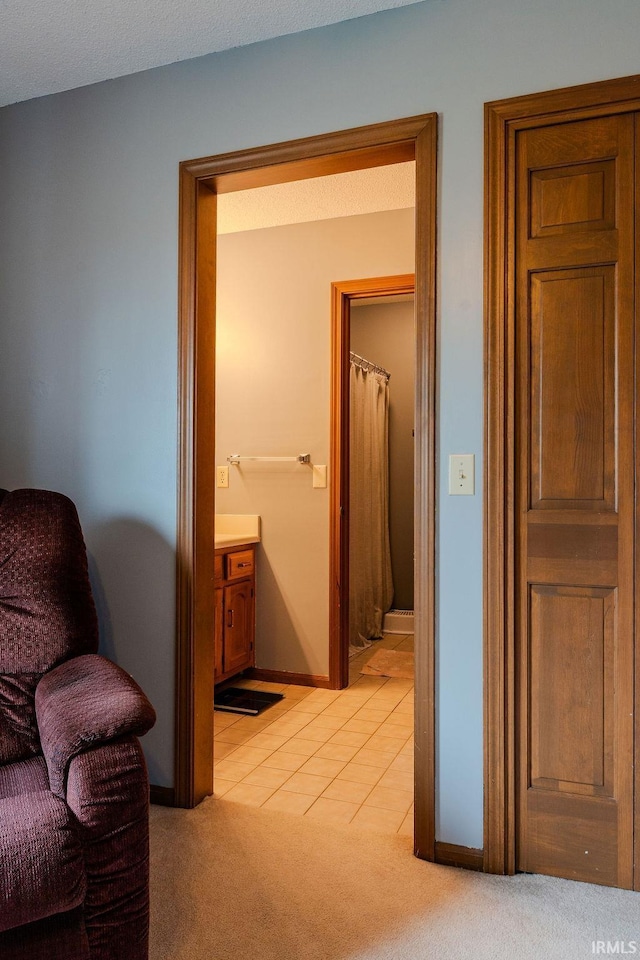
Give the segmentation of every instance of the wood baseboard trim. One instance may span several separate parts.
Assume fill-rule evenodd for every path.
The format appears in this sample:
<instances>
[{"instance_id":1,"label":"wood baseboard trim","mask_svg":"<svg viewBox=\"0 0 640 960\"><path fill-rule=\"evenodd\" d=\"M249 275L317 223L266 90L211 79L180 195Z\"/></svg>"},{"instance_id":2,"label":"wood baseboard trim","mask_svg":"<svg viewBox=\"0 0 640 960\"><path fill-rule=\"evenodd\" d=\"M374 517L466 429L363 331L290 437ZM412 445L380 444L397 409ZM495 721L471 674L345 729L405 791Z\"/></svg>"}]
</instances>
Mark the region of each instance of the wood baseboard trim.
<instances>
[{"instance_id":1,"label":"wood baseboard trim","mask_svg":"<svg viewBox=\"0 0 640 960\"><path fill-rule=\"evenodd\" d=\"M435 862L439 864L477 871L483 871L483 850L464 846L436 841L435 846Z\"/></svg>"},{"instance_id":2,"label":"wood baseboard trim","mask_svg":"<svg viewBox=\"0 0 640 960\"><path fill-rule=\"evenodd\" d=\"M175 791L173 787L165 787L152 784L150 786L150 801L152 804L171 807L175 806Z\"/></svg>"},{"instance_id":3,"label":"wood baseboard trim","mask_svg":"<svg viewBox=\"0 0 640 960\"><path fill-rule=\"evenodd\" d=\"M297 685L329 689L330 685L329 677L320 675L309 675L284 671L280 671L257 668L250 668L244 672L244 676L249 679L267 682L292 684Z\"/></svg>"}]
</instances>

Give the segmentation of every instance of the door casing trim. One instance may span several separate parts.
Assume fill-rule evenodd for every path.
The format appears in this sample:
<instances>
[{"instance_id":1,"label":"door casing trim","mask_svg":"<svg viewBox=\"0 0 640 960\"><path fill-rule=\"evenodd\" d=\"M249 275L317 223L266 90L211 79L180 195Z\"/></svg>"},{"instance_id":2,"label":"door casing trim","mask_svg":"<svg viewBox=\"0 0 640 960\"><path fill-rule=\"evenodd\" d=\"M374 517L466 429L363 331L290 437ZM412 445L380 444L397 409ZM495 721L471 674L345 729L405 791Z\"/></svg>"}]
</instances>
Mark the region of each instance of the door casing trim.
<instances>
[{"instance_id":1,"label":"door casing trim","mask_svg":"<svg viewBox=\"0 0 640 960\"><path fill-rule=\"evenodd\" d=\"M350 421L349 388L350 320L351 302L356 299L415 293L415 274L402 275L335 282L331 284L332 304L331 314L332 354L330 452L330 560L329 573L330 595L329 628L329 678L332 689L339 689L348 685L349 675L348 639L349 629L349 479ZM416 414L419 415L420 397L416 397ZM418 489L416 500L421 500Z\"/></svg>"},{"instance_id":2,"label":"door casing trim","mask_svg":"<svg viewBox=\"0 0 640 960\"><path fill-rule=\"evenodd\" d=\"M211 793L213 764L213 571L214 499L216 198L219 193L411 160L416 160L416 240L417 394L423 398L416 430L416 476L424 495L422 509L416 509L416 608L421 614L416 619L416 754L420 764L415 813L415 852L420 858L433 860L435 855L435 441L437 169L437 114L434 113L180 163L178 307L179 397L179 443L177 525L177 653L176 672L175 799L178 806L193 807Z\"/></svg>"},{"instance_id":3,"label":"door casing trim","mask_svg":"<svg viewBox=\"0 0 640 960\"><path fill-rule=\"evenodd\" d=\"M484 346L485 405L484 416L484 786L484 868L485 872L515 874L516 853L515 764L515 562L514 554L515 426L514 394L515 372L513 299L514 275L515 142L517 130L599 116L640 110L640 75L485 103L485 237ZM640 889L640 719L639 715L640 665L636 656L635 759L636 778L635 803L635 889ZM639 614L636 610L636 636Z\"/></svg>"}]
</instances>

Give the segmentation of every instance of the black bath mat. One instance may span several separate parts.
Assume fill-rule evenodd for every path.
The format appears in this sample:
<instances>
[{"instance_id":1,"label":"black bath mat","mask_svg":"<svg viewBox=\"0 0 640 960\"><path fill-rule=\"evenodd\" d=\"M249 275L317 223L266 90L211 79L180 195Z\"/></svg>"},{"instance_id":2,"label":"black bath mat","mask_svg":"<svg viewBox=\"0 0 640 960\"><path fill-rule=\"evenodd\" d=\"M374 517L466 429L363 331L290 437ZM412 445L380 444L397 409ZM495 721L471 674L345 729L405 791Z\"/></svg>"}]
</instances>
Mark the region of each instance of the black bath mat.
<instances>
[{"instance_id":1,"label":"black bath mat","mask_svg":"<svg viewBox=\"0 0 640 960\"><path fill-rule=\"evenodd\" d=\"M256 715L283 699L283 695L278 693L272 693L259 690L236 688L228 688L216 694L214 700L214 709L222 711L252 715Z\"/></svg>"}]
</instances>

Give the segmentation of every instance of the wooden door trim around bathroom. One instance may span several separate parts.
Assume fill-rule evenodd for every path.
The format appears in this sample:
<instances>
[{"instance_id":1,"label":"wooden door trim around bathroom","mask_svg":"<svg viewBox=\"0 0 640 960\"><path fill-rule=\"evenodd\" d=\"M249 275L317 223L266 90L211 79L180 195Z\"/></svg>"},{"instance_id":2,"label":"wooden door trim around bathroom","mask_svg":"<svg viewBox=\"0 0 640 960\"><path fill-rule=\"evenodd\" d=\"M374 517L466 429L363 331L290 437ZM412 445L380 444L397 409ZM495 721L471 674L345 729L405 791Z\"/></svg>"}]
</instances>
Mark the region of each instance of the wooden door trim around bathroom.
<instances>
[{"instance_id":1,"label":"wooden door trim around bathroom","mask_svg":"<svg viewBox=\"0 0 640 960\"><path fill-rule=\"evenodd\" d=\"M640 110L640 75L485 104L485 356L484 645L484 744L485 788L484 871L498 873L516 872L516 576L515 543L516 412L514 406L516 367L514 306L516 239L516 139L518 131ZM637 704L640 687L640 658L636 658L636 699L635 722L636 779L640 758L640 711ZM635 888L640 883L640 829L635 831ZM636 780L635 821L640 825L640 780ZM640 221L640 208L636 191L636 218ZM638 614L636 610L636 636L638 632Z\"/></svg>"},{"instance_id":2,"label":"wooden door trim around bathroom","mask_svg":"<svg viewBox=\"0 0 640 960\"><path fill-rule=\"evenodd\" d=\"M213 766L213 646L215 610L213 584L214 503L216 194L225 192L416 160L416 239L417 393L421 403L416 427L417 500L416 519L416 780L415 851L423 859L435 858L435 458L437 114L428 114L314 137L180 163L178 312L179 388L179 444L177 524L177 634L175 767L176 805L190 808L211 793Z\"/></svg>"},{"instance_id":3,"label":"wooden door trim around bathroom","mask_svg":"<svg viewBox=\"0 0 640 960\"><path fill-rule=\"evenodd\" d=\"M350 312L352 300L415 294L415 274L392 276L349 280L332 283L331 327L332 331L331 429L330 445L330 550L329 679L331 688L340 689L348 686L349 676L349 461L350 412L349 397Z\"/></svg>"}]
</instances>

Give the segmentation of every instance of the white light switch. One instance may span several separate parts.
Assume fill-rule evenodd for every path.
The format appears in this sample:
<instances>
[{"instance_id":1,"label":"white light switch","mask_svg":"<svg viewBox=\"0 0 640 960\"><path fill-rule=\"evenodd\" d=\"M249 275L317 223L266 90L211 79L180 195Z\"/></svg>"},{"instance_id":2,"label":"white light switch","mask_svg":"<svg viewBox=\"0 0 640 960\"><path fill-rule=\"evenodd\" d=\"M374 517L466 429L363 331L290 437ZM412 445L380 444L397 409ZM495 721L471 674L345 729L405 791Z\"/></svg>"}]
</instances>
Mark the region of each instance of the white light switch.
<instances>
[{"instance_id":1,"label":"white light switch","mask_svg":"<svg viewBox=\"0 0 640 960\"><path fill-rule=\"evenodd\" d=\"M319 465L313 464L312 471L313 469L313 488L327 488L327 465Z\"/></svg>"},{"instance_id":2,"label":"white light switch","mask_svg":"<svg viewBox=\"0 0 640 960\"><path fill-rule=\"evenodd\" d=\"M474 480L475 468L475 456L472 454L451 454L449 458L449 495L474 495L475 491L475 484Z\"/></svg>"},{"instance_id":3,"label":"white light switch","mask_svg":"<svg viewBox=\"0 0 640 960\"><path fill-rule=\"evenodd\" d=\"M216 467L216 488L229 488L229 466L225 465Z\"/></svg>"}]
</instances>

